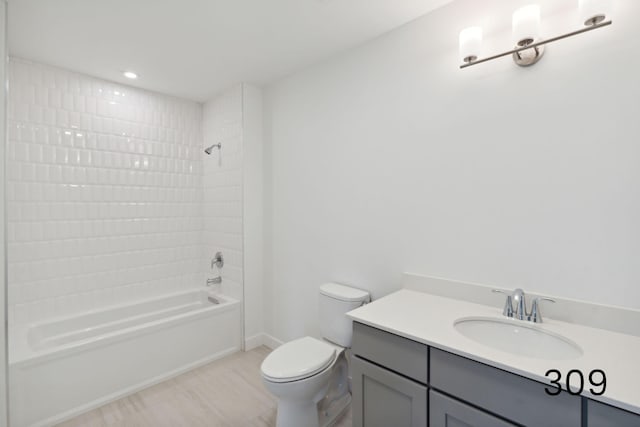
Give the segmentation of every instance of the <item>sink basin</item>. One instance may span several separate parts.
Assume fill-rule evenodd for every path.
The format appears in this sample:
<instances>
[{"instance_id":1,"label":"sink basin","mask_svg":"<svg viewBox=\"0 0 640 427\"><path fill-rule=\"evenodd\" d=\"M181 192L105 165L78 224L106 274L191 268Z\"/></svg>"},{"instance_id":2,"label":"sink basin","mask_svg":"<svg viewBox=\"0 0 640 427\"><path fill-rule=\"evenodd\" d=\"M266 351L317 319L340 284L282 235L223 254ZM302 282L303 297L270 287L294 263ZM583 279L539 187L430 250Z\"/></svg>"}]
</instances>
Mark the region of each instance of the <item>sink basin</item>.
<instances>
[{"instance_id":1,"label":"sink basin","mask_svg":"<svg viewBox=\"0 0 640 427\"><path fill-rule=\"evenodd\" d=\"M582 354L582 350L577 344L562 336L525 322L517 320L504 320L492 318L470 317L456 320L453 325L457 331L468 338L481 344L506 352L520 356L532 358L552 360L565 360L579 358Z\"/></svg>"}]
</instances>

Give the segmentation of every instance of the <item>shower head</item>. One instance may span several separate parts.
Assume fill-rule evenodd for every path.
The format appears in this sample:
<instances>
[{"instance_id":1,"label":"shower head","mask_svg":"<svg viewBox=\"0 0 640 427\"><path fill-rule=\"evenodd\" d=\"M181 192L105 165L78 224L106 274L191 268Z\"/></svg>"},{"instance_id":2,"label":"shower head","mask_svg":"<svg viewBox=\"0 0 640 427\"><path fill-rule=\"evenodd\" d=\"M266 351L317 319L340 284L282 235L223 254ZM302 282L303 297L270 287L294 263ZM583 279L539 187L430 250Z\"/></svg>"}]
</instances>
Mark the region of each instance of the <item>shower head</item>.
<instances>
[{"instance_id":1,"label":"shower head","mask_svg":"<svg viewBox=\"0 0 640 427\"><path fill-rule=\"evenodd\" d=\"M211 155L212 152L214 148L222 149L221 148L221 143L216 144L212 145L204 150L204 151L207 155Z\"/></svg>"}]
</instances>

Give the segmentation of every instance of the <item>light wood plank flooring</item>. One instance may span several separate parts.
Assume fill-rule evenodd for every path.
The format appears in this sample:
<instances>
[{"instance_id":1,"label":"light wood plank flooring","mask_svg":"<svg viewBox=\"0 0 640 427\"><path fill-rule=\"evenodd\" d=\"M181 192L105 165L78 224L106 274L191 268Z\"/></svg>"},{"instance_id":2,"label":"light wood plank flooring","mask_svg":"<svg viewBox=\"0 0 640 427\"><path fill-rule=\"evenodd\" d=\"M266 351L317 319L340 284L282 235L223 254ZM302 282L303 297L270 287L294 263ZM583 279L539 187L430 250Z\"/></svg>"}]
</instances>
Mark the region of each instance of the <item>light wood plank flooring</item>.
<instances>
[{"instance_id":1,"label":"light wood plank flooring","mask_svg":"<svg viewBox=\"0 0 640 427\"><path fill-rule=\"evenodd\" d=\"M260 374L260 364L270 351L266 346L247 352L242 352L214 362L79 416L59 425L66 427L99 427L110 426L143 427L245 427L268 427L275 426L276 412L276 401L263 385ZM350 410L337 422L336 427L350 427L352 423Z\"/></svg>"}]
</instances>

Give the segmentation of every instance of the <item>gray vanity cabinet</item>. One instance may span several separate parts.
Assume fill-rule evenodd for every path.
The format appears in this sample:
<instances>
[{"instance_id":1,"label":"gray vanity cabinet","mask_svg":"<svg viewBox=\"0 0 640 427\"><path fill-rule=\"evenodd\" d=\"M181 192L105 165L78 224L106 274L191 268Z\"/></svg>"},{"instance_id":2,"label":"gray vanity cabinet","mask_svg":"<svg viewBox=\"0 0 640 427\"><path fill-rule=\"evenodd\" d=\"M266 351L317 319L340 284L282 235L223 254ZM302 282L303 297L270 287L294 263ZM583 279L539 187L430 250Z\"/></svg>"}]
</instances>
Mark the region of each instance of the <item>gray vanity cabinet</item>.
<instances>
[{"instance_id":1,"label":"gray vanity cabinet","mask_svg":"<svg viewBox=\"0 0 640 427\"><path fill-rule=\"evenodd\" d=\"M640 415L634 414L614 407L590 400L589 400L587 405L587 427L636 427L640 426Z\"/></svg>"},{"instance_id":2,"label":"gray vanity cabinet","mask_svg":"<svg viewBox=\"0 0 640 427\"><path fill-rule=\"evenodd\" d=\"M513 426L582 427L582 399L578 396L572 396L564 392L554 398L545 393L545 385L493 367L462 357L356 322L354 323L352 371L353 411L353 427L428 427L509 427Z\"/></svg>"},{"instance_id":3,"label":"gray vanity cabinet","mask_svg":"<svg viewBox=\"0 0 640 427\"><path fill-rule=\"evenodd\" d=\"M353 427L425 427L428 421L427 414L428 408L427 389L428 367L428 346L355 322L352 349L354 356L352 360Z\"/></svg>"},{"instance_id":4,"label":"gray vanity cabinet","mask_svg":"<svg viewBox=\"0 0 640 427\"><path fill-rule=\"evenodd\" d=\"M354 322L352 371L353 377L353 427L509 427L516 426L539 427L640 427L640 415L632 413L563 391L557 396L547 395L545 384L378 329Z\"/></svg>"},{"instance_id":5,"label":"gray vanity cabinet","mask_svg":"<svg viewBox=\"0 0 640 427\"><path fill-rule=\"evenodd\" d=\"M423 427L427 425L427 387L417 383L392 372L356 357L352 360L353 418L353 427Z\"/></svg>"},{"instance_id":6,"label":"gray vanity cabinet","mask_svg":"<svg viewBox=\"0 0 640 427\"><path fill-rule=\"evenodd\" d=\"M429 427L516 427L516 425L502 420L498 418L435 391L429 390Z\"/></svg>"},{"instance_id":7,"label":"gray vanity cabinet","mask_svg":"<svg viewBox=\"0 0 640 427\"><path fill-rule=\"evenodd\" d=\"M529 426L562 427L581 427L581 398L564 392L557 396L550 396L545 391L546 385L519 376L487 365L431 347L430 352L430 377L429 386L464 401L517 423Z\"/></svg>"},{"instance_id":8,"label":"gray vanity cabinet","mask_svg":"<svg viewBox=\"0 0 640 427\"><path fill-rule=\"evenodd\" d=\"M353 323L353 332L352 348L353 354L423 384L427 385L428 375L428 346L417 342L358 323Z\"/></svg>"}]
</instances>

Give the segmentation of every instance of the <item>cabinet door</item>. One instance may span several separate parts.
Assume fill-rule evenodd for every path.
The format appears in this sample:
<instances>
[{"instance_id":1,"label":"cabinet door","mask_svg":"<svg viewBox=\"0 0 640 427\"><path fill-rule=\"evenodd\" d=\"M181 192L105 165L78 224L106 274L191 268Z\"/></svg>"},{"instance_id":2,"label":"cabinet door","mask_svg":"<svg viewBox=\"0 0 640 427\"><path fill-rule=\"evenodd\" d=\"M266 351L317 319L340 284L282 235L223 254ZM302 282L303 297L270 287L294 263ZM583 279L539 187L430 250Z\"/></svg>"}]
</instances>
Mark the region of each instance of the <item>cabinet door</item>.
<instances>
[{"instance_id":1,"label":"cabinet door","mask_svg":"<svg viewBox=\"0 0 640 427\"><path fill-rule=\"evenodd\" d=\"M545 391L546 385L466 358L442 351L432 347L430 351L430 387L511 421L523 425L535 427L578 427L582 425L581 398L564 392L557 396L550 396Z\"/></svg>"},{"instance_id":2,"label":"cabinet door","mask_svg":"<svg viewBox=\"0 0 640 427\"><path fill-rule=\"evenodd\" d=\"M640 415L635 414L610 406L590 400L587 403L588 407L587 420L587 427L636 427L640 426Z\"/></svg>"},{"instance_id":3,"label":"cabinet door","mask_svg":"<svg viewBox=\"0 0 640 427\"><path fill-rule=\"evenodd\" d=\"M432 390L429 393L429 413L430 427L515 427L515 425L500 419L446 396Z\"/></svg>"},{"instance_id":4,"label":"cabinet door","mask_svg":"<svg viewBox=\"0 0 640 427\"><path fill-rule=\"evenodd\" d=\"M427 427L427 391L426 387L392 372L365 361L357 357L353 357L352 361L353 421L353 427Z\"/></svg>"},{"instance_id":5,"label":"cabinet door","mask_svg":"<svg viewBox=\"0 0 640 427\"><path fill-rule=\"evenodd\" d=\"M353 330L352 352L355 355L421 383L426 384L428 377L428 346L354 321Z\"/></svg>"}]
</instances>

